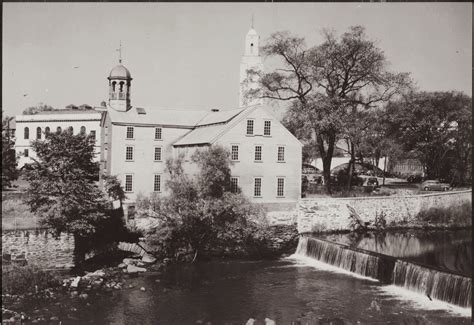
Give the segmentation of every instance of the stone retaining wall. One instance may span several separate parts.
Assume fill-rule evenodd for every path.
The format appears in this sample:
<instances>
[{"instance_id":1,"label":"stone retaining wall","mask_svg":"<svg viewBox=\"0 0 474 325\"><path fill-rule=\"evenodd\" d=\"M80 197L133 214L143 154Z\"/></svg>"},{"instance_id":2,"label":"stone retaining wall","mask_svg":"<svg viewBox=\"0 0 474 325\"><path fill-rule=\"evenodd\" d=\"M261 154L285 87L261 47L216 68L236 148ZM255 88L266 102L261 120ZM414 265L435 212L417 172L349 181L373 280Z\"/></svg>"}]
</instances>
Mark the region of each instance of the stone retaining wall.
<instances>
[{"instance_id":1,"label":"stone retaining wall","mask_svg":"<svg viewBox=\"0 0 474 325\"><path fill-rule=\"evenodd\" d=\"M20 257L26 258L27 263L37 265L46 269L67 269L74 266L74 239L72 235L62 233L58 239L46 230L19 230L15 231L2 231L2 259L6 262L10 260L14 261Z\"/></svg>"},{"instance_id":2,"label":"stone retaining wall","mask_svg":"<svg viewBox=\"0 0 474 325\"><path fill-rule=\"evenodd\" d=\"M373 221L377 215L383 212L388 223L394 222L398 223L404 221L412 221L419 212L427 210L431 208L446 208L452 206L457 206L466 202L471 202L472 190L466 191L456 191L444 193L400 196L370 197L338 198L315 198L301 199L299 203L297 220L299 233L349 230L349 224L350 220L347 205L351 206L359 215L363 221Z\"/></svg>"}]
</instances>

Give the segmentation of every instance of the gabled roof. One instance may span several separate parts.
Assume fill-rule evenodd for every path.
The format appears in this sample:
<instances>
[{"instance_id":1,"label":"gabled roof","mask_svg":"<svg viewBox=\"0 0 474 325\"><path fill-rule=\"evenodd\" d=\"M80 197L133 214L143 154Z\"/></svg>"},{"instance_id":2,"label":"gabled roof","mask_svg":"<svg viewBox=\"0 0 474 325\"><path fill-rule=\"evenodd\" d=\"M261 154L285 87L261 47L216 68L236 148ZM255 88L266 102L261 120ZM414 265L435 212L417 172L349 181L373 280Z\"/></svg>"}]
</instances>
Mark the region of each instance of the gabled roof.
<instances>
[{"instance_id":1,"label":"gabled roof","mask_svg":"<svg viewBox=\"0 0 474 325\"><path fill-rule=\"evenodd\" d=\"M187 110L156 109L150 108L145 109L146 114L139 114L136 107L132 107L128 112L119 112L109 108L107 111L113 124L142 125L166 125L170 126L193 127L210 112L209 111Z\"/></svg>"},{"instance_id":2,"label":"gabled roof","mask_svg":"<svg viewBox=\"0 0 474 325\"><path fill-rule=\"evenodd\" d=\"M228 130L234 126L254 110L261 105L254 105L246 108L243 108L219 112L224 114L218 114L218 112L213 112L222 118L227 118L227 120L222 122L219 124L214 124L207 126L199 126L179 140L173 144L174 146L187 145L208 144L212 144ZM217 118L213 119L209 115L209 120L217 121ZM198 125L202 125L201 121Z\"/></svg>"}]
</instances>

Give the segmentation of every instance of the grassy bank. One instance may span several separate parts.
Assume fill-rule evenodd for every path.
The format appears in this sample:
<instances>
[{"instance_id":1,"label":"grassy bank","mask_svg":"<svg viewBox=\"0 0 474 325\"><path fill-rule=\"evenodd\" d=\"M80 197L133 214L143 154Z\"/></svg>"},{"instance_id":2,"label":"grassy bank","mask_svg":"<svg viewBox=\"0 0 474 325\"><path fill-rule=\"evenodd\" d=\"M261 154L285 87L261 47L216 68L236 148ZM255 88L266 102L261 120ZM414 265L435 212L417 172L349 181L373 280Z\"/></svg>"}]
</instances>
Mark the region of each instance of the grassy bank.
<instances>
[{"instance_id":1,"label":"grassy bank","mask_svg":"<svg viewBox=\"0 0 474 325\"><path fill-rule=\"evenodd\" d=\"M2 201L2 230L13 230L30 229L41 228L38 218L33 214L29 211L29 207L21 200L17 199L9 199Z\"/></svg>"}]
</instances>

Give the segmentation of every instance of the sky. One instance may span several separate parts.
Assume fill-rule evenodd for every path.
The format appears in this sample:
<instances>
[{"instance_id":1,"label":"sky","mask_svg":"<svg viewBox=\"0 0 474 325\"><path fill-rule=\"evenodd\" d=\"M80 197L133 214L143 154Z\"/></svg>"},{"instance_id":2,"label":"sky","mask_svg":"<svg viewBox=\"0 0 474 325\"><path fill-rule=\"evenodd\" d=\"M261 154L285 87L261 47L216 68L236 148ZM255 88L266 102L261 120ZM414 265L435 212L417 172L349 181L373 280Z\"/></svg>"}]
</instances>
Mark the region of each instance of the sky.
<instances>
[{"instance_id":1,"label":"sky","mask_svg":"<svg viewBox=\"0 0 474 325\"><path fill-rule=\"evenodd\" d=\"M472 89L472 5L468 3L145 3L103 3L3 3L3 40L2 107L8 116L20 114L25 108L43 103L62 109L69 104L98 106L108 95L108 74L118 62L118 47L121 40L123 64L130 70L133 78L131 95L132 105L151 108L211 109L232 109L238 106L240 60L244 50L244 40L254 15L254 26L261 38L261 46L273 32L286 30L305 39L308 47L321 43L321 30L325 28L334 29L339 35L355 24L364 26L370 39L375 40L390 62L389 70L400 72L410 72L420 91L462 91L471 96ZM272 69L272 61L267 59L265 67L267 71Z\"/></svg>"}]
</instances>

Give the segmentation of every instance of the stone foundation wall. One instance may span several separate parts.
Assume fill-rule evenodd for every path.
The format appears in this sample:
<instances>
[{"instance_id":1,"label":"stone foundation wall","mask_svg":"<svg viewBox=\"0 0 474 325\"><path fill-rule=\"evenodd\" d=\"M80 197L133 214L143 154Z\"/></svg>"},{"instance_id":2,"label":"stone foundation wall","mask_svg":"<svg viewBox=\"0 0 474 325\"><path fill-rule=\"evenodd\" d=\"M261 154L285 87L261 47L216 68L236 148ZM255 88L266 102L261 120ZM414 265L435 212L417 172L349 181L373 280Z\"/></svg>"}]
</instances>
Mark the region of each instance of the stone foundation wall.
<instances>
[{"instance_id":1,"label":"stone foundation wall","mask_svg":"<svg viewBox=\"0 0 474 325\"><path fill-rule=\"evenodd\" d=\"M457 206L466 202L471 202L472 190L466 191L457 191L444 193L402 196L370 197L340 198L318 198L302 199L299 201L297 221L299 233L349 230L350 215L347 205L351 206L359 215L363 221L373 221L377 215L383 212L385 216L387 223L406 221L412 221L419 212L433 208L446 208L452 206Z\"/></svg>"},{"instance_id":2,"label":"stone foundation wall","mask_svg":"<svg viewBox=\"0 0 474 325\"><path fill-rule=\"evenodd\" d=\"M20 257L25 258L28 264L34 264L47 269L55 269L70 268L74 266L74 239L72 235L62 233L58 239L46 230L19 230L15 231L2 231L2 257L7 260L15 260Z\"/></svg>"}]
</instances>

